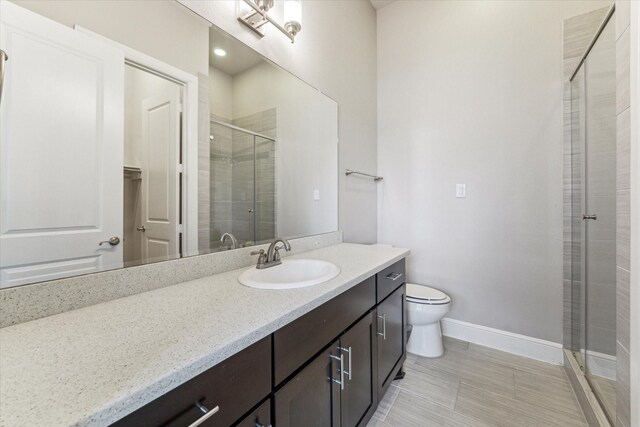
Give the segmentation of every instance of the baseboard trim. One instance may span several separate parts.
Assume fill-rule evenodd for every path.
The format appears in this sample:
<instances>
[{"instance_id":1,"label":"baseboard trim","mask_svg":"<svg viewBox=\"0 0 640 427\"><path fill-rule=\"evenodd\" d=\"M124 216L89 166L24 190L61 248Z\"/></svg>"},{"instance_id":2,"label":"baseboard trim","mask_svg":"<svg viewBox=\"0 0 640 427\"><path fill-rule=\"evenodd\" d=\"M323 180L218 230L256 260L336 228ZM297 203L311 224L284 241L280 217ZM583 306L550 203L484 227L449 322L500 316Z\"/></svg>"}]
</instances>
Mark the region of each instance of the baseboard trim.
<instances>
[{"instance_id":1,"label":"baseboard trim","mask_svg":"<svg viewBox=\"0 0 640 427\"><path fill-rule=\"evenodd\" d=\"M616 371L617 365L616 360L616 356L606 354L589 350L584 351L586 361L586 365L590 374L606 378L610 380L616 381Z\"/></svg>"},{"instance_id":2,"label":"baseboard trim","mask_svg":"<svg viewBox=\"0 0 640 427\"><path fill-rule=\"evenodd\" d=\"M563 350L561 344L536 338L471 323L448 318L444 318L441 322L443 335L522 356L541 361L558 365L563 365Z\"/></svg>"}]
</instances>

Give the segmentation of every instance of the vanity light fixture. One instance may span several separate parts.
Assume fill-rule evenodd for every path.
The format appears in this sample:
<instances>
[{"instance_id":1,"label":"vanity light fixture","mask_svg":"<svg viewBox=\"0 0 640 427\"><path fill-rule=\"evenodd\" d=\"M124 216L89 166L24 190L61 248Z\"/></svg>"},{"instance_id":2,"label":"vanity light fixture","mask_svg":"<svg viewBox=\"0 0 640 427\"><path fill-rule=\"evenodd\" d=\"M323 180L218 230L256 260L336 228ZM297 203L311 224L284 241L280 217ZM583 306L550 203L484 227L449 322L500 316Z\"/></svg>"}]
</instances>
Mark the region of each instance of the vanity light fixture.
<instances>
[{"instance_id":1,"label":"vanity light fixture","mask_svg":"<svg viewBox=\"0 0 640 427\"><path fill-rule=\"evenodd\" d=\"M301 31L301 23L302 7L301 0L284 0L284 14L285 22L284 26L281 25L267 13L274 6L274 0L237 0L238 21L245 25L260 37L265 37L262 28L266 23L270 23L289 38L293 44L295 36Z\"/></svg>"},{"instance_id":2,"label":"vanity light fixture","mask_svg":"<svg viewBox=\"0 0 640 427\"><path fill-rule=\"evenodd\" d=\"M226 56L226 51L224 49L220 48L214 48L213 53L218 56L222 57Z\"/></svg>"}]
</instances>

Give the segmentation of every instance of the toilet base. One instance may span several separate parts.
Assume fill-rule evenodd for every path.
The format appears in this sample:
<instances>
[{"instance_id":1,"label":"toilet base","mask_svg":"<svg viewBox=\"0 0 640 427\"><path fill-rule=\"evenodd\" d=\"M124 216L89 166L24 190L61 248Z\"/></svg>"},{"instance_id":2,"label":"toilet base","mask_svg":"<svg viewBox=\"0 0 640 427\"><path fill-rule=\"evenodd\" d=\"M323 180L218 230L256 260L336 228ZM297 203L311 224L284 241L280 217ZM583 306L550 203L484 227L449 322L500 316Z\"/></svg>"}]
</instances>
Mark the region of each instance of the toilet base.
<instances>
[{"instance_id":1,"label":"toilet base","mask_svg":"<svg viewBox=\"0 0 640 427\"><path fill-rule=\"evenodd\" d=\"M410 337L407 343L406 350L410 353L423 357L434 358L442 356L444 352L440 323L439 321L435 323L426 325L413 325Z\"/></svg>"}]
</instances>

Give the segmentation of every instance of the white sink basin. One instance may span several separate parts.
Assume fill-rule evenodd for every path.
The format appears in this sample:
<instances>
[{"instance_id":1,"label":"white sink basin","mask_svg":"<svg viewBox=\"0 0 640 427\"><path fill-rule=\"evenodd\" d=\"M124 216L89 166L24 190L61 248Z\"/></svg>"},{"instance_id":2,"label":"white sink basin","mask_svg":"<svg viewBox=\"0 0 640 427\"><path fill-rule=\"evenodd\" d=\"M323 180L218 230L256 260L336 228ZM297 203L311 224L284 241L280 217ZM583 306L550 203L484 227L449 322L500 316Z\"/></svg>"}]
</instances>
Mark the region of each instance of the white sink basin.
<instances>
[{"instance_id":1,"label":"white sink basin","mask_svg":"<svg viewBox=\"0 0 640 427\"><path fill-rule=\"evenodd\" d=\"M330 280L335 277L340 273L340 269L332 263L326 261L307 259L296 259L292 260L283 260L282 264L264 269L251 268L242 273L239 278L239 282L246 286L261 289L291 289L311 286L323 283Z\"/></svg>"}]
</instances>

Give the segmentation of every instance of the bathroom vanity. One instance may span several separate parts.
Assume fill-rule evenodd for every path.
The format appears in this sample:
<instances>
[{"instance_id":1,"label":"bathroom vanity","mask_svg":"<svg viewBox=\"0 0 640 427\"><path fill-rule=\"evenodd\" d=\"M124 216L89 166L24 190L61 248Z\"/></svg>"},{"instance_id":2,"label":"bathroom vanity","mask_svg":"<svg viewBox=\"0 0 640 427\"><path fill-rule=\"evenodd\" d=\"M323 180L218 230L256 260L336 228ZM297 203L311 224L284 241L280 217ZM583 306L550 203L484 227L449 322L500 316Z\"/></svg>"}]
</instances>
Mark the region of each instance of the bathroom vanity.
<instances>
[{"instance_id":1,"label":"bathroom vanity","mask_svg":"<svg viewBox=\"0 0 640 427\"><path fill-rule=\"evenodd\" d=\"M310 420L317 425L349 426L364 425L373 414L378 402L401 367L405 357L404 260L401 260L278 330L114 424L120 426L163 425L186 426L209 415L204 411L218 410L210 417L211 425L267 426L272 424L285 427L309 425Z\"/></svg>"},{"instance_id":2,"label":"bathroom vanity","mask_svg":"<svg viewBox=\"0 0 640 427\"><path fill-rule=\"evenodd\" d=\"M236 280L245 268L1 329L2 343L8 346L0 358L4 386L11 385L12 394L3 395L0 422L5 425L110 425L125 426L158 425L187 426L204 419L201 425L230 426L286 426L315 425L365 426L405 359L405 288L404 259L409 251L391 246L339 244L287 258L321 259L337 264L342 273L328 282L307 288L286 290L262 290L245 287ZM29 401L47 401L48 412L24 405ZM47 339L56 330L56 340Z\"/></svg>"}]
</instances>

